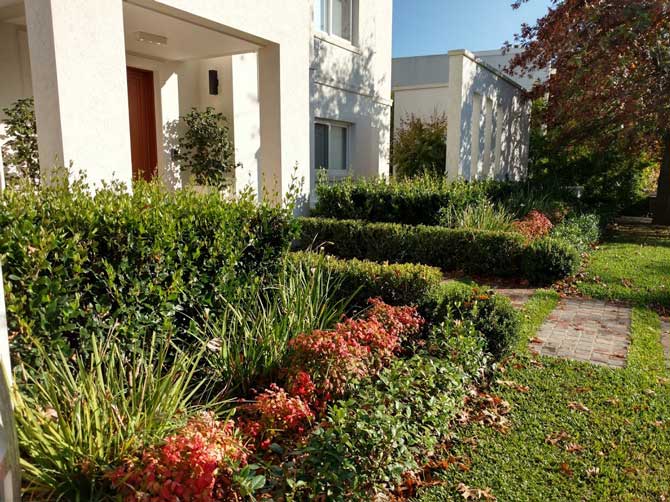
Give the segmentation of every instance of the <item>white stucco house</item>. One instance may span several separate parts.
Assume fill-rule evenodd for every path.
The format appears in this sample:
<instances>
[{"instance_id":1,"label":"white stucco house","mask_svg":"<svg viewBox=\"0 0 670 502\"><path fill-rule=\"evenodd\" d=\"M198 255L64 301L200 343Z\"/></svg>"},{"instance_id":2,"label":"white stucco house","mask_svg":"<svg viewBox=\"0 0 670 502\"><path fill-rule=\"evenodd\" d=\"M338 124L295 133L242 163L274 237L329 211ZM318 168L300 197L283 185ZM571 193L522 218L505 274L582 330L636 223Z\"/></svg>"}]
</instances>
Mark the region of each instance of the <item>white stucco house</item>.
<instances>
[{"instance_id":1,"label":"white stucco house","mask_svg":"<svg viewBox=\"0 0 670 502\"><path fill-rule=\"evenodd\" d=\"M509 51L495 50L472 53L466 50L456 50L437 55L395 58L392 67L392 86L394 101L394 129L399 127L410 115L425 120L434 115L443 115L447 117L446 170L451 178L479 179L488 178L519 180L525 175L527 165L530 115L530 103L524 92L532 87L534 80L546 78L545 73L528 76L510 76L504 70L510 59L521 50L513 48Z\"/></svg>"},{"instance_id":2,"label":"white stucco house","mask_svg":"<svg viewBox=\"0 0 670 502\"><path fill-rule=\"evenodd\" d=\"M305 180L305 197L313 190L316 168L326 168L334 179L347 173L371 175L387 173L390 130L392 0L0 0L0 109L22 97L35 96L41 171L48 174L54 166L72 164L75 170L84 170L92 184L114 178L130 184L133 178L160 178L173 188L188 182L188 177L172 159L176 120L194 107L202 109L210 105L227 117L234 138L238 168L235 173L235 187L252 186L256 191L285 192L294 173Z\"/></svg>"}]
</instances>

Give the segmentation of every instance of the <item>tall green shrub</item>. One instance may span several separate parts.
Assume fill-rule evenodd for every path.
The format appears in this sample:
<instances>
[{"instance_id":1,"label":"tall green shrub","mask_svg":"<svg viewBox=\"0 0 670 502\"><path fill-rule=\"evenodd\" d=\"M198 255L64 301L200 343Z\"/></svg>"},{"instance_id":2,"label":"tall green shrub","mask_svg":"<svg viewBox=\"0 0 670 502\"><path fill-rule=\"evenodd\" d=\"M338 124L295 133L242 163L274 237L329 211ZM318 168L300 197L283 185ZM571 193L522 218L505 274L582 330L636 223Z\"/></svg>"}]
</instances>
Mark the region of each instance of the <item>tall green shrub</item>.
<instances>
[{"instance_id":1,"label":"tall green shrub","mask_svg":"<svg viewBox=\"0 0 670 502\"><path fill-rule=\"evenodd\" d=\"M401 120L400 127L394 131L391 158L394 174L404 177L409 177L426 174L437 176L444 176L446 171L446 150L447 120L445 115L435 114L426 120L421 119L412 115Z\"/></svg>"},{"instance_id":2,"label":"tall green shrub","mask_svg":"<svg viewBox=\"0 0 670 502\"><path fill-rule=\"evenodd\" d=\"M163 331L183 330L190 322L213 316L228 302L243 297L253 285L276 273L295 231L291 210L257 204L249 198L226 202L219 194L200 195L189 190L168 193L156 184L136 183L132 195L117 187L110 187L92 194L82 185L6 190L0 197L0 255L3 267L12 353L19 359L36 355L26 336L33 336L54 350L59 347L66 352L86 344L93 335L116 329L121 340L131 341L147 336L161 326Z\"/></svg>"},{"instance_id":3,"label":"tall green shrub","mask_svg":"<svg viewBox=\"0 0 670 502\"><path fill-rule=\"evenodd\" d=\"M38 184L40 177L36 123L33 98L24 98L17 101L10 106L2 110L6 116L5 122L7 139L2 150L3 161L10 181L16 177L29 180L32 184Z\"/></svg>"}]
</instances>

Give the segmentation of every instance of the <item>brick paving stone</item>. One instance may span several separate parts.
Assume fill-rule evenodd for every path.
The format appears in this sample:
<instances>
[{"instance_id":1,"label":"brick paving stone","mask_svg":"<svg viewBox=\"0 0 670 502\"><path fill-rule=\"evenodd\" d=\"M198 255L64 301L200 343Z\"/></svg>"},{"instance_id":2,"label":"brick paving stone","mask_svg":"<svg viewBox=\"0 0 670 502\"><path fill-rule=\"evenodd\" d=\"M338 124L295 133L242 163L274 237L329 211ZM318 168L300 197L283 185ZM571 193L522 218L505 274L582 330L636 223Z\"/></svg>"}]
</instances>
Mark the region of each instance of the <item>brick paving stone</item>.
<instances>
[{"instance_id":1,"label":"brick paving stone","mask_svg":"<svg viewBox=\"0 0 670 502\"><path fill-rule=\"evenodd\" d=\"M630 340L631 308L604 301L577 298L562 299L554 310L546 319L531 344L531 351L538 354L562 357L617 368L623 368ZM668 322L668 329L663 331L668 333L666 354L670 362L670 322Z\"/></svg>"}]
</instances>

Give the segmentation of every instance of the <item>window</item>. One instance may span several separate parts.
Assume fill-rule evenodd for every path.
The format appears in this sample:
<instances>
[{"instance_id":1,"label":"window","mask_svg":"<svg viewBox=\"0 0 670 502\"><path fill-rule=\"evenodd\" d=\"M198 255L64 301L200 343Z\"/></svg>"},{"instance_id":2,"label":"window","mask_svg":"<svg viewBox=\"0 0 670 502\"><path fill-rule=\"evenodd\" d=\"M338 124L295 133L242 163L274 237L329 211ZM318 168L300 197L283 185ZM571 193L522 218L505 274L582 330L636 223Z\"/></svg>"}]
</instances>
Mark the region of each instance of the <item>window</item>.
<instances>
[{"instance_id":1,"label":"window","mask_svg":"<svg viewBox=\"0 0 670 502\"><path fill-rule=\"evenodd\" d=\"M353 42L352 28L353 20L353 0L315 0L315 5L314 18L316 28L327 33L347 40Z\"/></svg>"},{"instance_id":2,"label":"window","mask_svg":"<svg viewBox=\"0 0 670 502\"><path fill-rule=\"evenodd\" d=\"M349 127L345 124L321 121L315 123L314 137L315 151L315 165L316 169L326 169L330 171L346 171L348 167L348 157Z\"/></svg>"}]
</instances>

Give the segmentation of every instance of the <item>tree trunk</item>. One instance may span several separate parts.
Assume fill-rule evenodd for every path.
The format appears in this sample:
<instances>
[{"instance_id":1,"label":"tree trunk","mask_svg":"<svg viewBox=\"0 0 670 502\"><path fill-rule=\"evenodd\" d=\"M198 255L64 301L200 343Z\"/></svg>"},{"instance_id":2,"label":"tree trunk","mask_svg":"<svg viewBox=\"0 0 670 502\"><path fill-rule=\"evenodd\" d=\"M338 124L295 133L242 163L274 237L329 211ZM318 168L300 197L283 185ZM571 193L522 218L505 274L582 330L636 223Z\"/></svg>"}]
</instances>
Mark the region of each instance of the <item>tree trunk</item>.
<instances>
[{"instance_id":1,"label":"tree trunk","mask_svg":"<svg viewBox=\"0 0 670 502\"><path fill-rule=\"evenodd\" d=\"M663 152L658 180L656 201L654 209L653 220L653 224L664 225L670 225L670 130L663 132L662 147Z\"/></svg>"}]
</instances>

